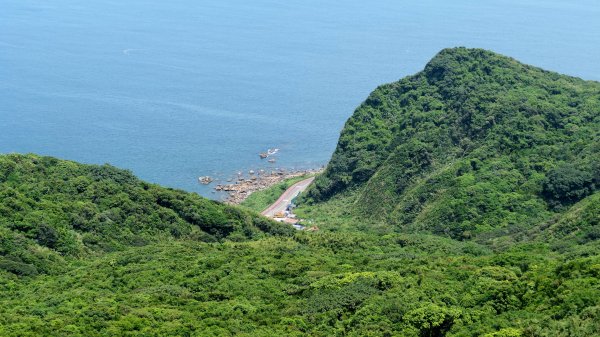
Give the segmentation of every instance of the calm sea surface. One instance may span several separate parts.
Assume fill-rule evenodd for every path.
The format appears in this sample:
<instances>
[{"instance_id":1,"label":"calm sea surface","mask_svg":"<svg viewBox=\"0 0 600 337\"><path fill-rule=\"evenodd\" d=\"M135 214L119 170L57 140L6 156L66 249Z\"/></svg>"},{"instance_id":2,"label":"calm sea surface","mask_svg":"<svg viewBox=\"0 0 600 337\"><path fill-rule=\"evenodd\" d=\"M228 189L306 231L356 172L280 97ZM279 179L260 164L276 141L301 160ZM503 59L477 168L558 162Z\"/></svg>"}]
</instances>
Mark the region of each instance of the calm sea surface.
<instances>
[{"instance_id":1,"label":"calm sea surface","mask_svg":"<svg viewBox=\"0 0 600 337\"><path fill-rule=\"evenodd\" d=\"M240 170L274 167L296 168L317 167L328 161L345 120L376 86L418 72L441 48L459 46L487 48L544 68L600 81L600 1L528 0L427 0L423 1L227 0L51 0L0 0L0 151L44 154L89 163L108 163L131 170L145 180L212 196L209 189L196 183L199 175L229 176ZM275 147L280 149L276 165L260 161L257 153Z\"/></svg>"}]
</instances>

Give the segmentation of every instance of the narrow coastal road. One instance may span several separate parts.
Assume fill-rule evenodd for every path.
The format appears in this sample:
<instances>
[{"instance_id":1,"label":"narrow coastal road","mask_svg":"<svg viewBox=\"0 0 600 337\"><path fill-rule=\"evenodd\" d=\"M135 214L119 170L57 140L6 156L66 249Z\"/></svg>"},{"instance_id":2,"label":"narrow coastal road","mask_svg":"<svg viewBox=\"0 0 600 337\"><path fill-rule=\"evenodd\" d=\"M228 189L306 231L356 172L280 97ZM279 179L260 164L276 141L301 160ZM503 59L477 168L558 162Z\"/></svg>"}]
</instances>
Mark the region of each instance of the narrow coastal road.
<instances>
[{"instance_id":1,"label":"narrow coastal road","mask_svg":"<svg viewBox=\"0 0 600 337\"><path fill-rule=\"evenodd\" d=\"M288 204L297 196L306 189L316 177L312 177L296 183L290 187L280 196L278 200L265 210L261 214L268 217L272 217L279 212L284 212Z\"/></svg>"}]
</instances>

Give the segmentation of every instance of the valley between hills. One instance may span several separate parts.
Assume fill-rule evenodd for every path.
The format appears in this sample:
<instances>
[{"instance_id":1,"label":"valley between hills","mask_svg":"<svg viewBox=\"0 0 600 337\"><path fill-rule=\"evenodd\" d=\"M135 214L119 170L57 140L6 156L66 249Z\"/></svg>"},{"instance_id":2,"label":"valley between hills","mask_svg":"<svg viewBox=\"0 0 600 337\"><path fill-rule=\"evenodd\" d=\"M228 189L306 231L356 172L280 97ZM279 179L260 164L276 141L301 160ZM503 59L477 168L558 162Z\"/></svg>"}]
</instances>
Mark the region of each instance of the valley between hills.
<instances>
[{"instance_id":1,"label":"valley between hills","mask_svg":"<svg viewBox=\"0 0 600 337\"><path fill-rule=\"evenodd\" d=\"M319 227L319 231L301 231L258 214L294 182L283 183L255 194L239 206L226 205L189 192L167 188L141 180L128 171L108 165L89 165L32 154L0 155L0 336L451 336L532 337L600 336L600 84L526 65L514 59L481 49L453 48L440 51L419 73L376 88L347 120L328 166L296 200L295 214Z\"/></svg>"}]
</instances>

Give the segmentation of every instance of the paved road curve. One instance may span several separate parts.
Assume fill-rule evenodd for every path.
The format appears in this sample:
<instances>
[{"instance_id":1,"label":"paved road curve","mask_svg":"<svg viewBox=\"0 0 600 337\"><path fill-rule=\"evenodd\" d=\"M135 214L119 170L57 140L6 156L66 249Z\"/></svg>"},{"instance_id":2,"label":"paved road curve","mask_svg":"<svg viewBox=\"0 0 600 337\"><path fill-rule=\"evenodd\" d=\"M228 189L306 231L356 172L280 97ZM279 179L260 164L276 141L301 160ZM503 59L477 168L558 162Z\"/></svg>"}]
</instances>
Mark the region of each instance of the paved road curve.
<instances>
[{"instance_id":1,"label":"paved road curve","mask_svg":"<svg viewBox=\"0 0 600 337\"><path fill-rule=\"evenodd\" d=\"M306 189L316 177L312 177L296 183L290 187L280 196L278 200L265 210L261 214L268 217L273 217L276 213L285 211L287 206L295 197Z\"/></svg>"}]
</instances>

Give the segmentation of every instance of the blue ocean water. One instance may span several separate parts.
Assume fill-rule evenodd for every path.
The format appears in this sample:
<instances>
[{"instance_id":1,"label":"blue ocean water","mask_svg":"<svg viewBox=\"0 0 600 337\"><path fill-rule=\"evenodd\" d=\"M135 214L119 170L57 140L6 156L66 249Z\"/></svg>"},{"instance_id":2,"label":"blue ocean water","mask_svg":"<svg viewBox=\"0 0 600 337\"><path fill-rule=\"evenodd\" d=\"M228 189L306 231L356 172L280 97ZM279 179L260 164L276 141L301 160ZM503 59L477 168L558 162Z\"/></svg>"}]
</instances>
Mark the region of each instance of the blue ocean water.
<instances>
[{"instance_id":1,"label":"blue ocean water","mask_svg":"<svg viewBox=\"0 0 600 337\"><path fill-rule=\"evenodd\" d=\"M197 183L198 175L229 176L237 171L269 167L301 168L321 166L328 161L345 120L376 86L418 72L441 48L459 46L487 48L548 69L600 81L600 3L596 0L452 0L397 1L263 0L125 0L0 0L0 151L44 154L89 163L108 163L134 171L142 179L211 196L210 189ZM275 165L259 160L258 153L272 147L281 149Z\"/></svg>"}]
</instances>

